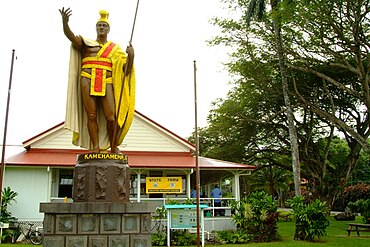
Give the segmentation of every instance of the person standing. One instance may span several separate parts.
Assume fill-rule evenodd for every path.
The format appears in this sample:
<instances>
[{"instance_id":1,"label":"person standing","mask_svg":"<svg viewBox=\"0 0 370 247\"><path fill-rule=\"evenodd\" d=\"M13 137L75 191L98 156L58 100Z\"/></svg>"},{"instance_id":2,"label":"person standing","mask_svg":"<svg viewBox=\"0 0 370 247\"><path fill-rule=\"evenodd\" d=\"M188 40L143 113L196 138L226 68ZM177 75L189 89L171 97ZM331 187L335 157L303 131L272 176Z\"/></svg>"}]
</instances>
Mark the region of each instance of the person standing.
<instances>
[{"instance_id":1,"label":"person standing","mask_svg":"<svg viewBox=\"0 0 370 247\"><path fill-rule=\"evenodd\" d=\"M196 188L194 187L191 193L191 198L196 198ZM203 196L202 192L199 191L199 196L202 197Z\"/></svg>"},{"instance_id":2,"label":"person standing","mask_svg":"<svg viewBox=\"0 0 370 247\"><path fill-rule=\"evenodd\" d=\"M109 13L106 11L99 11L100 17L96 24L96 30L97 36L95 40L88 39L84 37L75 35L71 30L68 23L73 11L69 8L58 9L62 17L64 35L71 41L71 58L70 63L65 127L73 132L73 144L90 150L95 153L99 153L102 150L106 150L110 148L112 153L119 153L118 145L121 144L132 122L134 114L135 92L135 75L133 66L134 54L134 50L131 44L126 48L126 53L116 44L108 40L108 34L110 31L110 25L108 19ZM125 71L128 75L123 75Z\"/></svg>"},{"instance_id":3,"label":"person standing","mask_svg":"<svg viewBox=\"0 0 370 247\"><path fill-rule=\"evenodd\" d=\"M221 207L221 203L222 191L220 190L218 185L214 185L216 186L212 189L211 193L211 197L215 198L214 199L214 207ZM215 216L221 216L221 210L219 209L215 209Z\"/></svg>"}]
</instances>

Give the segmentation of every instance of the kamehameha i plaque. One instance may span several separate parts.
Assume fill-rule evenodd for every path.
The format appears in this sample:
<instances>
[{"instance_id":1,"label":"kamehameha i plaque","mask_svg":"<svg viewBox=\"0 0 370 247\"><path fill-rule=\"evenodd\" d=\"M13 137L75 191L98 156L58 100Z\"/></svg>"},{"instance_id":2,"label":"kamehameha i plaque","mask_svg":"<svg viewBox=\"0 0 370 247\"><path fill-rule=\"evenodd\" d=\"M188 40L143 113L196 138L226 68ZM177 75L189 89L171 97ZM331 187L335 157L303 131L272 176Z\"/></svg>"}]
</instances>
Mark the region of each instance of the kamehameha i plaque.
<instances>
[{"instance_id":1,"label":"kamehameha i plaque","mask_svg":"<svg viewBox=\"0 0 370 247\"><path fill-rule=\"evenodd\" d=\"M74 202L129 202L130 182L130 170L128 166L128 160L126 155L111 153L88 153L86 154L80 154L77 159L77 164L74 169L73 190L72 197Z\"/></svg>"}]
</instances>

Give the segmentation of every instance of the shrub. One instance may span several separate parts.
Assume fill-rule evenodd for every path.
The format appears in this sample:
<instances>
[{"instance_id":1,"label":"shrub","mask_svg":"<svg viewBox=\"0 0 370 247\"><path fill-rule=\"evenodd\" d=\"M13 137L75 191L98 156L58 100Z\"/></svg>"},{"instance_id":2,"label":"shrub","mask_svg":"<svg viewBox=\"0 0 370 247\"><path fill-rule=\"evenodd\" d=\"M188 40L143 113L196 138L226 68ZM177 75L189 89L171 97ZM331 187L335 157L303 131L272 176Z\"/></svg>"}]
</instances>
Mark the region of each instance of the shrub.
<instances>
[{"instance_id":1,"label":"shrub","mask_svg":"<svg viewBox=\"0 0 370 247\"><path fill-rule=\"evenodd\" d=\"M277 208L277 203L273 199L271 195L269 195L265 192L255 192L250 194L248 197L244 198L240 201L233 201L231 204L231 208L233 212L232 218L237 228L238 233L243 234L241 235L248 233L252 241L257 242L269 242L277 239L277 221L278 217Z\"/></svg>"},{"instance_id":2,"label":"shrub","mask_svg":"<svg viewBox=\"0 0 370 247\"><path fill-rule=\"evenodd\" d=\"M1 209L0 218L0 222L6 223L10 223L10 221L15 220L17 219L11 215L13 214L9 211L8 210L8 206L13 204L12 203L12 202L16 202L15 198L18 194L18 193L14 191L9 187L5 187L7 188L3 188L2 194ZM2 237L1 241L4 242L8 242L11 235L12 235L13 231L14 230L8 229L6 229L4 233L3 231L1 238ZM8 239L7 240L7 241L4 240Z\"/></svg>"},{"instance_id":3,"label":"shrub","mask_svg":"<svg viewBox=\"0 0 370 247\"><path fill-rule=\"evenodd\" d=\"M225 230L221 231L216 231L217 241L223 244L228 244L247 243L250 239L251 238L247 234L240 231L228 230Z\"/></svg>"},{"instance_id":4,"label":"shrub","mask_svg":"<svg viewBox=\"0 0 370 247\"><path fill-rule=\"evenodd\" d=\"M361 199L354 202L350 202L348 205L349 208L354 212L361 213L361 214L363 217L363 222L366 223L370 223L370 199L365 199L367 200Z\"/></svg>"},{"instance_id":5,"label":"shrub","mask_svg":"<svg viewBox=\"0 0 370 247\"><path fill-rule=\"evenodd\" d=\"M197 238L196 234L191 234L186 232L186 230L171 230L171 246L188 246L197 244Z\"/></svg>"},{"instance_id":6,"label":"shrub","mask_svg":"<svg viewBox=\"0 0 370 247\"><path fill-rule=\"evenodd\" d=\"M167 237L166 233L162 232L155 232L157 233L152 233L151 236L151 241L153 246L166 246L167 244Z\"/></svg>"},{"instance_id":7,"label":"shrub","mask_svg":"<svg viewBox=\"0 0 370 247\"><path fill-rule=\"evenodd\" d=\"M187 233L186 230L171 230L171 246L189 246L197 244L197 238L196 234ZM167 234L164 232L156 232L151 235L151 241L153 246L167 246Z\"/></svg>"},{"instance_id":8,"label":"shrub","mask_svg":"<svg viewBox=\"0 0 370 247\"><path fill-rule=\"evenodd\" d=\"M314 241L326 235L326 229L330 223L327 217L329 210L325 202L322 202L318 199L313 202L309 204L304 204L304 196L295 196L295 197L287 201L288 205L293 209L293 215L296 221L296 226L294 238L296 240L303 240Z\"/></svg>"},{"instance_id":9,"label":"shrub","mask_svg":"<svg viewBox=\"0 0 370 247\"><path fill-rule=\"evenodd\" d=\"M345 209L350 202L355 202L360 199L363 199L370 198L370 185L368 184L361 183L354 185L348 186L344 188L342 193L335 202L333 208L334 210L341 211L345 211Z\"/></svg>"},{"instance_id":10,"label":"shrub","mask_svg":"<svg viewBox=\"0 0 370 247\"><path fill-rule=\"evenodd\" d=\"M10 187L7 187L3 189L2 193L1 210L0 221L5 223L9 223L13 218L13 220L15 219L10 211L8 211L8 207L10 204L11 206L13 201L16 202L15 197L19 194L11 189Z\"/></svg>"}]
</instances>

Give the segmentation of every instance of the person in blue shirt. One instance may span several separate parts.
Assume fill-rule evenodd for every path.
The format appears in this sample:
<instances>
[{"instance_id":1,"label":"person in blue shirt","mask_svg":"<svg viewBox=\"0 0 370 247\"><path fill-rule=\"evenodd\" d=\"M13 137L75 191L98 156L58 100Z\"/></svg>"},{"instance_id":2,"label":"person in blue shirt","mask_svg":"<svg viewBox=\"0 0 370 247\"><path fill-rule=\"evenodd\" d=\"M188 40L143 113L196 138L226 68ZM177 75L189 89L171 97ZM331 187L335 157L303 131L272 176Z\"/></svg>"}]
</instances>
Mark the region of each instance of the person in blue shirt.
<instances>
[{"instance_id":1,"label":"person in blue shirt","mask_svg":"<svg viewBox=\"0 0 370 247\"><path fill-rule=\"evenodd\" d=\"M191 198L196 198L196 188L194 187L191 193ZM199 192L199 196L202 197L202 192Z\"/></svg>"},{"instance_id":2,"label":"person in blue shirt","mask_svg":"<svg viewBox=\"0 0 370 247\"><path fill-rule=\"evenodd\" d=\"M220 190L218 185L214 185L216 186L212 189L211 193L211 197L215 198L214 201L214 207L221 207L221 199L220 199L222 196L222 191ZM215 209L215 216L221 216L221 210L219 209Z\"/></svg>"}]
</instances>

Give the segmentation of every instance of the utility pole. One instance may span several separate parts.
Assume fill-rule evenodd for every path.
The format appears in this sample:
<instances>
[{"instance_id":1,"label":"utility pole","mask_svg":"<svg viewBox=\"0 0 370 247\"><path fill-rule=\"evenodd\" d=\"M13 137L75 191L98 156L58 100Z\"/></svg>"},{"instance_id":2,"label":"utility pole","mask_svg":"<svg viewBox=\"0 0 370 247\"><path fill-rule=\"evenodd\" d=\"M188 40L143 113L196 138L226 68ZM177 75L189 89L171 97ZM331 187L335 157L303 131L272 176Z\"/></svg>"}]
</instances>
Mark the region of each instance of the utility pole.
<instances>
[{"instance_id":1,"label":"utility pole","mask_svg":"<svg viewBox=\"0 0 370 247\"><path fill-rule=\"evenodd\" d=\"M11 90L12 79L13 71L14 59L15 55L15 51L13 48L12 53L11 64L10 73L7 102L6 108L6 112L4 128L3 141L2 150L2 154L0 170L0 204L1 206L2 199L3 183L5 167L5 153L6 143L7 131L9 107Z\"/></svg>"}]
</instances>

